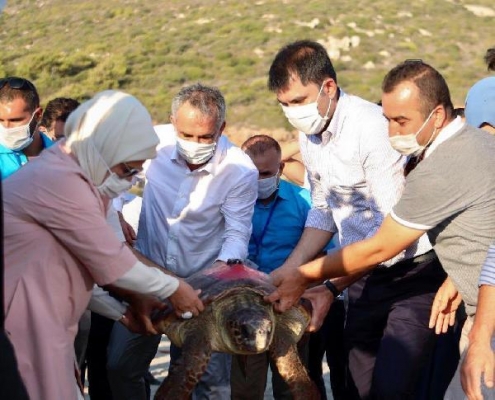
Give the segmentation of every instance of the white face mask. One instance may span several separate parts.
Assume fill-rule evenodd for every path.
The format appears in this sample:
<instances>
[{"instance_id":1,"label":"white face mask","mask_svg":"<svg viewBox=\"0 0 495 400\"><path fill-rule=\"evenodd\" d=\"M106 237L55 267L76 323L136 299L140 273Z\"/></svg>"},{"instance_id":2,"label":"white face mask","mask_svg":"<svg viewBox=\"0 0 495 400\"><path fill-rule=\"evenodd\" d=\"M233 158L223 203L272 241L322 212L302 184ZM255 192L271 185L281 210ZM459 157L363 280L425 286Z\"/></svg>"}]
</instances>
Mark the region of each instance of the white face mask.
<instances>
[{"instance_id":1,"label":"white face mask","mask_svg":"<svg viewBox=\"0 0 495 400\"><path fill-rule=\"evenodd\" d=\"M105 196L111 199L115 198L122 194L126 192L131 188L133 184L132 180L128 180L127 178L123 178L119 177L116 173L112 171L99 152L95 146L95 148L101 160L107 169L110 174L97 188L100 194ZM91 142L94 147L94 144L91 140Z\"/></svg>"},{"instance_id":2,"label":"white face mask","mask_svg":"<svg viewBox=\"0 0 495 400\"><path fill-rule=\"evenodd\" d=\"M277 174L271 177L263 179L259 179L258 182L258 198L263 200L268 198L278 189L279 183L279 175L277 172Z\"/></svg>"},{"instance_id":3,"label":"white face mask","mask_svg":"<svg viewBox=\"0 0 495 400\"><path fill-rule=\"evenodd\" d=\"M398 134L394 136L389 137L390 142L392 147L397 151L403 155L410 156L408 155L416 156L420 155L424 150L430 143L436 130L436 128L430 137L429 141L424 145L420 145L417 140L417 136L419 135L426 125L431 117L434 111L433 110L416 133L406 134L408 135L402 135Z\"/></svg>"},{"instance_id":4,"label":"white face mask","mask_svg":"<svg viewBox=\"0 0 495 400\"><path fill-rule=\"evenodd\" d=\"M4 146L8 148L13 151L20 151L24 149L29 146L33 142L33 138L30 131L30 125L34 117L34 112L27 124L11 128L6 128L0 123L0 143Z\"/></svg>"},{"instance_id":5,"label":"white face mask","mask_svg":"<svg viewBox=\"0 0 495 400\"><path fill-rule=\"evenodd\" d=\"M199 143L182 139L177 136L177 140L176 147L178 152L189 164L198 165L206 163L213 155L215 151L216 147L216 142L208 144Z\"/></svg>"},{"instance_id":6,"label":"white face mask","mask_svg":"<svg viewBox=\"0 0 495 400\"><path fill-rule=\"evenodd\" d=\"M125 178L121 178L115 173L109 170L110 174L97 188L100 193L101 194L106 196L110 199L116 198L123 193L127 192L131 188L133 183Z\"/></svg>"},{"instance_id":7,"label":"white face mask","mask_svg":"<svg viewBox=\"0 0 495 400\"><path fill-rule=\"evenodd\" d=\"M324 85L322 84L317 98L315 102L303 105L290 107L284 106L282 104L282 109L286 117L293 127L307 135L312 135L321 133L322 130L329 119L328 115L330 110L333 99L330 99L328 107L324 117L319 114L318 107L318 101Z\"/></svg>"}]
</instances>

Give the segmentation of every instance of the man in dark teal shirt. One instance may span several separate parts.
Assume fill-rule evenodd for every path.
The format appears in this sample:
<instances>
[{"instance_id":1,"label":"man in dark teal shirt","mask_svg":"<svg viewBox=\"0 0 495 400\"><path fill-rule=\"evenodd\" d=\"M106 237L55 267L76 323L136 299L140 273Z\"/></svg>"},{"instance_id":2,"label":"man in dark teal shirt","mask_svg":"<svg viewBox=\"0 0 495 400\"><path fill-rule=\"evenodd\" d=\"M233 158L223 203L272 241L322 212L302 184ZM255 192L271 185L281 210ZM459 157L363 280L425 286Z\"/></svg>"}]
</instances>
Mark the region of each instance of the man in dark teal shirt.
<instances>
[{"instance_id":1,"label":"man in dark teal shirt","mask_svg":"<svg viewBox=\"0 0 495 400\"><path fill-rule=\"evenodd\" d=\"M261 271L269 273L284 263L299 241L305 226L306 219L311 206L311 199L309 191L294 184L281 179L284 164L281 160L281 149L279 143L271 137L264 135L256 135L247 140L241 147L251 158L259 171L258 188L258 199L255 205L252 221L252 233L250 239L248 251L248 258ZM237 400L260 400L264 398L269 360L267 353L251 356L244 359L233 357L231 379L232 399ZM287 385L283 381L276 369L272 367L272 382L274 398L279 399L292 399ZM304 353L306 360L308 348L307 344L300 347L300 353Z\"/></svg>"}]
</instances>

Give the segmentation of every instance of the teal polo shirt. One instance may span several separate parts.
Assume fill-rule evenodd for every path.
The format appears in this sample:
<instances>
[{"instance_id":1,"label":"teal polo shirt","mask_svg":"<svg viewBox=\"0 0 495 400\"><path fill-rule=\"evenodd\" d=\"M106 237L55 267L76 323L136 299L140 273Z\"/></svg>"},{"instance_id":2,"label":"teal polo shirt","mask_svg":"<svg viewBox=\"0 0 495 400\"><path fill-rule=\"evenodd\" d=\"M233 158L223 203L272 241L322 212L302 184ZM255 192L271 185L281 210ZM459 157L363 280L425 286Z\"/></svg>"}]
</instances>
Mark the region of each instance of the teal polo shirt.
<instances>
[{"instance_id":1,"label":"teal polo shirt","mask_svg":"<svg viewBox=\"0 0 495 400\"><path fill-rule=\"evenodd\" d=\"M28 162L28 159L22 151L14 151L0 144L0 165L1 179L4 180L15 172ZM44 133L40 132L39 133L42 139L43 149L50 147L54 142L47 136Z\"/></svg>"},{"instance_id":2,"label":"teal polo shirt","mask_svg":"<svg viewBox=\"0 0 495 400\"><path fill-rule=\"evenodd\" d=\"M255 205L252 221L252 232L248 249L248 258L259 266L259 270L269 273L283 264L296 246L303 232L307 216L311 206L311 200L309 191L284 180L280 180L277 196L270 204L264 205L258 200ZM327 249L334 246L329 245Z\"/></svg>"}]
</instances>

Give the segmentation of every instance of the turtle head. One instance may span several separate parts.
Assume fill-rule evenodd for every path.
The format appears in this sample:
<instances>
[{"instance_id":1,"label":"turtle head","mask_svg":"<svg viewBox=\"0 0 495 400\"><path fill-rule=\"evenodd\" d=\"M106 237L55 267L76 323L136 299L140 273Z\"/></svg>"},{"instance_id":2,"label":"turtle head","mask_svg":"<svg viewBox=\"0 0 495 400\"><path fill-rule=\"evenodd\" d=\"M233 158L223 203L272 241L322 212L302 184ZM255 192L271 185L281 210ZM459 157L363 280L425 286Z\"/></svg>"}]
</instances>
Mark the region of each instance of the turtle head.
<instances>
[{"instance_id":1,"label":"turtle head","mask_svg":"<svg viewBox=\"0 0 495 400\"><path fill-rule=\"evenodd\" d=\"M267 351L272 341L275 327L275 317L273 309L270 305L263 302L262 298L251 297L251 298L238 299L238 302L231 302L221 315L218 316L221 324L220 333L222 337L222 341L229 351L235 354L257 354Z\"/></svg>"}]
</instances>

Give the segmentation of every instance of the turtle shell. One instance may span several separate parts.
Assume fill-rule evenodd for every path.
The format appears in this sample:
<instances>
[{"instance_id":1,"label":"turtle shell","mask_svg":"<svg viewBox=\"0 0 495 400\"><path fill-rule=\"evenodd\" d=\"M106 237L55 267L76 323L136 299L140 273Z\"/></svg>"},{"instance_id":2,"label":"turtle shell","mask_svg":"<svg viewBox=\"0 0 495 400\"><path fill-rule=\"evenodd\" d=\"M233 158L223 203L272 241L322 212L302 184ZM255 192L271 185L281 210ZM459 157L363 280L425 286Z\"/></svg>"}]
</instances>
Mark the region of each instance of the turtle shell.
<instances>
[{"instance_id":1,"label":"turtle shell","mask_svg":"<svg viewBox=\"0 0 495 400\"><path fill-rule=\"evenodd\" d=\"M158 331L166 334L174 345L182 348L182 356L171 366L170 373L155 395L156 400L176 399L177 400L188 399L197 381L206 368L212 352L221 352L245 356L267 351L283 378L287 383L295 400L310 400L318 398L318 391L308 375L298 356L297 343L301 338L310 320L309 310L303 305L299 304L281 314L275 313L273 305L265 302L264 297L275 290L269 275L250 268L238 260L233 260L226 265L200 271L185 280L194 288L202 290L200 296L206 308L196 317L186 320L176 317L172 309L154 324Z\"/></svg>"}]
</instances>

